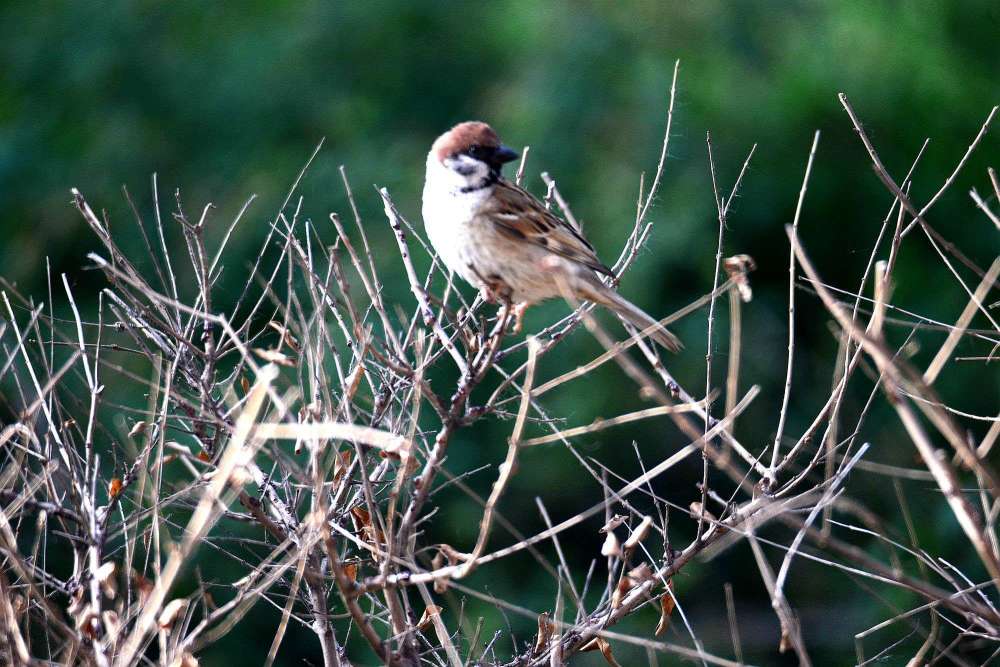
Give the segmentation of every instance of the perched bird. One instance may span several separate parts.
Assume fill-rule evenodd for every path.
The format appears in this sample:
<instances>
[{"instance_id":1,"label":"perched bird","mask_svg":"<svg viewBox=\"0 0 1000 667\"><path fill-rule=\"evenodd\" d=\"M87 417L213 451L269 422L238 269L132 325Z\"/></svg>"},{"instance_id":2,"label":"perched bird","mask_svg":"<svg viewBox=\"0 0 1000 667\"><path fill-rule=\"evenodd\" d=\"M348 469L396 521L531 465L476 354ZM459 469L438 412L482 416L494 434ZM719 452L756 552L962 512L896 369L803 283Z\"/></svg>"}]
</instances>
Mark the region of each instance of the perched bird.
<instances>
[{"instance_id":1,"label":"perched bird","mask_svg":"<svg viewBox=\"0 0 1000 667\"><path fill-rule=\"evenodd\" d=\"M524 309L532 303L568 294L607 307L641 330L655 325L650 335L665 348L676 352L682 347L680 341L654 319L601 281L601 276L615 276L598 258L593 247L578 230L546 209L545 205L524 189L504 179L502 165L518 158L517 152L502 144L495 131L484 122L463 122L439 136L427 156L422 211L426 233L444 265L478 289L486 300L514 306L518 325Z\"/></svg>"}]
</instances>

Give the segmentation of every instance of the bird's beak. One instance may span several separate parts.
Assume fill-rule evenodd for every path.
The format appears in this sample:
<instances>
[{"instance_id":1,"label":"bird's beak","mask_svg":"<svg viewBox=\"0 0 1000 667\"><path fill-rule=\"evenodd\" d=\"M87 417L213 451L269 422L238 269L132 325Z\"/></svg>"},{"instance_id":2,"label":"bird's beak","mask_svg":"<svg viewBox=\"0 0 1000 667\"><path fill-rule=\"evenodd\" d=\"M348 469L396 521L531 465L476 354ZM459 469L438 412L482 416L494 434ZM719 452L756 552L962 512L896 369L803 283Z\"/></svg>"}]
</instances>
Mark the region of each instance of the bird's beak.
<instances>
[{"instance_id":1,"label":"bird's beak","mask_svg":"<svg viewBox=\"0 0 1000 667\"><path fill-rule=\"evenodd\" d=\"M519 153L506 145L502 145L496 149L495 158L502 164L518 159Z\"/></svg>"}]
</instances>

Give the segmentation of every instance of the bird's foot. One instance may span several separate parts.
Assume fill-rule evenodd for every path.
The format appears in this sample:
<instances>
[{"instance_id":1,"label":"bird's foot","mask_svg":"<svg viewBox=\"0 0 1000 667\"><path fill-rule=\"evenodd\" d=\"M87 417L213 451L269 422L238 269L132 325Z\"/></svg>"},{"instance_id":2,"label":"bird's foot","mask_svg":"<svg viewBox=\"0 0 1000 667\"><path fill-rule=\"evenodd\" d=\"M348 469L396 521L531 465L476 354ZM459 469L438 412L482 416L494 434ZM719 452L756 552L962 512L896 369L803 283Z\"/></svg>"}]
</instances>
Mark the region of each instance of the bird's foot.
<instances>
[{"instance_id":1,"label":"bird's foot","mask_svg":"<svg viewBox=\"0 0 1000 667\"><path fill-rule=\"evenodd\" d=\"M479 293L485 303L494 304L498 302L498 298L496 293L489 285L484 285L480 287Z\"/></svg>"},{"instance_id":2,"label":"bird's foot","mask_svg":"<svg viewBox=\"0 0 1000 667\"><path fill-rule=\"evenodd\" d=\"M503 304L510 303L512 291L508 285L498 278L490 280L484 278L480 287L480 294L484 301L491 304L499 303Z\"/></svg>"},{"instance_id":3,"label":"bird's foot","mask_svg":"<svg viewBox=\"0 0 1000 667\"><path fill-rule=\"evenodd\" d=\"M523 316L530 304L527 302L522 302L514 305L512 309L513 318L514 318L512 330L515 334L521 334L523 327Z\"/></svg>"}]
</instances>

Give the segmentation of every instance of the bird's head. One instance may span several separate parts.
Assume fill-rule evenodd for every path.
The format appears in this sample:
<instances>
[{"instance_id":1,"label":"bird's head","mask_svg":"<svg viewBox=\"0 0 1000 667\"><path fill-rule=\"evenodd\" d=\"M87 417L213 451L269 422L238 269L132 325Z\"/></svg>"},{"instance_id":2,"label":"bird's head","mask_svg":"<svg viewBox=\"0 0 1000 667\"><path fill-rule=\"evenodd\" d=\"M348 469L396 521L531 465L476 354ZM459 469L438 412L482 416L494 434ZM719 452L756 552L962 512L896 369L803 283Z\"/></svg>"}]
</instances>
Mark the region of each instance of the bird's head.
<instances>
[{"instance_id":1,"label":"bird's head","mask_svg":"<svg viewBox=\"0 0 1000 667\"><path fill-rule=\"evenodd\" d=\"M518 158L518 152L502 144L496 133L488 124L476 120L458 124L437 138L428 155L428 177L433 172L436 177L446 178L451 187L467 192L491 185L498 179L503 165Z\"/></svg>"}]
</instances>

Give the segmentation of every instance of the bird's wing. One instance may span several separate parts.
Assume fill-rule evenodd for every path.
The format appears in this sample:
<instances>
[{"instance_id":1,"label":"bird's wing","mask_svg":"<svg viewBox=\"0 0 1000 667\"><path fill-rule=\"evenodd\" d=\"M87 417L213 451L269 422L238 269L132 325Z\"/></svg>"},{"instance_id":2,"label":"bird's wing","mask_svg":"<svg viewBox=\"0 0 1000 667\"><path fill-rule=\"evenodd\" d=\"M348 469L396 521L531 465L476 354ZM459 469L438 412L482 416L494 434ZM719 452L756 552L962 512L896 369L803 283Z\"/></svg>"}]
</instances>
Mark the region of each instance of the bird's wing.
<instances>
[{"instance_id":1,"label":"bird's wing","mask_svg":"<svg viewBox=\"0 0 1000 667\"><path fill-rule=\"evenodd\" d=\"M548 211L542 203L527 191L505 180L499 180L494 188L494 208L488 212L500 232L516 240L528 242L560 256L583 265L599 273L613 277L612 271L599 260L592 246L581 233L568 223Z\"/></svg>"}]
</instances>

